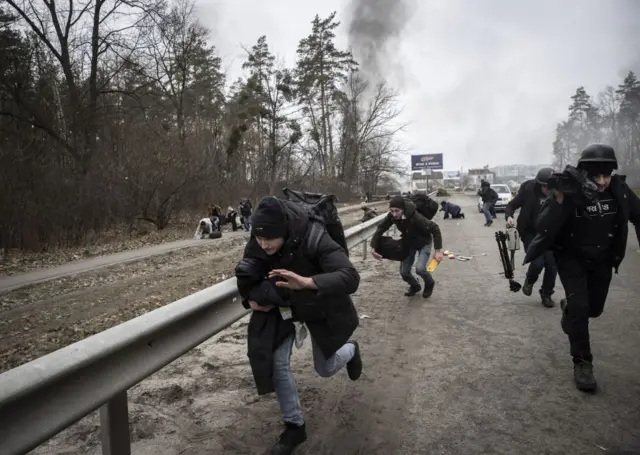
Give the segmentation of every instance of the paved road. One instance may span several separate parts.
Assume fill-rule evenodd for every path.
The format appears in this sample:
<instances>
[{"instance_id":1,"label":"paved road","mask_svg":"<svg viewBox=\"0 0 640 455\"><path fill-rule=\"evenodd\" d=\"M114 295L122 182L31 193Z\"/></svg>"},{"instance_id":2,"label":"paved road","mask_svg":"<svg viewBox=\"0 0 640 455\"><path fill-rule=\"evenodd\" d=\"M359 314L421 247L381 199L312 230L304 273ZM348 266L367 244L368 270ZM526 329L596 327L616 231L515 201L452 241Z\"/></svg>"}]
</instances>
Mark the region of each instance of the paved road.
<instances>
[{"instance_id":1,"label":"paved road","mask_svg":"<svg viewBox=\"0 0 640 455\"><path fill-rule=\"evenodd\" d=\"M126 251L119 253L70 262L59 266L41 269L25 273L0 277L0 294L16 290L31 285L99 269L115 265L134 262L186 248L195 247L213 241L209 239L197 240L191 238L158 245L154 245L135 250ZM222 238L218 242L228 239L245 235L243 231L225 232ZM341 216L359 209L360 204L339 208ZM368 204L375 207L385 202Z\"/></svg>"},{"instance_id":2,"label":"paved road","mask_svg":"<svg viewBox=\"0 0 640 455\"><path fill-rule=\"evenodd\" d=\"M356 261L363 280L354 300L363 319L355 337L362 343L365 377L353 384L343 372L330 379L319 378L313 370L309 343L293 354L293 364L306 416L309 438L296 455L339 454L445 454L456 455L493 454L515 455L534 454L582 455L613 454L621 448L640 443L640 314L638 306L640 259L634 244L612 286L604 315L592 324L596 373L601 389L597 395L585 395L574 388L566 338L559 327L560 310L542 308L537 298L509 292L507 283L499 274L501 268L493 235L498 227L484 228L482 216L474 210L475 198L461 196L455 200L466 208L467 220L440 220L446 248L475 258L467 263L448 259L436 269L437 289L430 300L404 297L405 285L398 277L396 262ZM134 454L261 454L281 430L274 396L257 397L246 358L246 321L242 321L187 354L130 391ZM97 416L91 416L41 449L37 453L99 453ZM521 280L524 271L519 267L516 273ZM564 294L559 287L557 299Z\"/></svg>"}]
</instances>

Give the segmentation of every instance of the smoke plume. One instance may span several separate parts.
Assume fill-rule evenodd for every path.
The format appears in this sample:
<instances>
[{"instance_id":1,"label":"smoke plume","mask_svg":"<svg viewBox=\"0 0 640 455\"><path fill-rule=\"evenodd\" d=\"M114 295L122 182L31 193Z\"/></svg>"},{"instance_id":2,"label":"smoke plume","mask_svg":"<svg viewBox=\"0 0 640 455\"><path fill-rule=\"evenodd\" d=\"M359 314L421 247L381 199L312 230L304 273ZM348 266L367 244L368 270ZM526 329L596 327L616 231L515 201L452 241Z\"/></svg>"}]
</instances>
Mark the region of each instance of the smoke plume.
<instances>
[{"instance_id":1,"label":"smoke plume","mask_svg":"<svg viewBox=\"0 0 640 455\"><path fill-rule=\"evenodd\" d=\"M414 0L352 0L349 9L349 44L356 59L360 64L360 70L367 79L373 82L378 82L400 67L394 59L402 35L415 9ZM402 78L401 71L395 71L395 77Z\"/></svg>"}]
</instances>

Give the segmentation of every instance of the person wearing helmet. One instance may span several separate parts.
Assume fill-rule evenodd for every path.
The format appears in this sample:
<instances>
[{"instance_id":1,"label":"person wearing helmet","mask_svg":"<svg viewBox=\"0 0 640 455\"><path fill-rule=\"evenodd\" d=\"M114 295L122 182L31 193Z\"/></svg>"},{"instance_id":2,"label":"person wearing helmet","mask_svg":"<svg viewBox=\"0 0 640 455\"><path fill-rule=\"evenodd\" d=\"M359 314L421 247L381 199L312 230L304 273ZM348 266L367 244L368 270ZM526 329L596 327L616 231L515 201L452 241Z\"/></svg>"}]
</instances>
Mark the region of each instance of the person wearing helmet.
<instances>
[{"instance_id":1,"label":"person wearing helmet","mask_svg":"<svg viewBox=\"0 0 640 455\"><path fill-rule=\"evenodd\" d=\"M536 236L536 224L543 204L550 193L547 187L547 181L555 171L551 168L543 168L538 171L535 179L525 181L520 187L517 194L507 205L505 209L505 220L508 228L516 226L518 232L526 250ZM554 307L554 303L551 297L554 291L557 273L553 252L549 250L539 257L529 265L522 291L526 296L531 296L535 284L544 268L542 285L539 291L542 305L548 308ZM521 209L516 223L513 219L516 209Z\"/></svg>"},{"instance_id":2,"label":"person wearing helmet","mask_svg":"<svg viewBox=\"0 0 640 455\"><path fill-rule=\"evenodd\" d=\"M629 220L635 225L636 234L640 242L640 200L625 182L625 176L613 174L618 167L614 149L608 145L594 144L583 149L577 166L598 188L594 200L570 196L557 189L551 189L553 196L547 200L538 219L538 234L541 238L550 239L556 261L558 273L567 297L560 302L562 311L561 326L568 337L574 365L574 379L578 390L593 392L598 388L593 372L593 357L590 344L589 319L598 317L602 314L614 270L617 274L626 252Z\"/></svg>"}]
</instances>

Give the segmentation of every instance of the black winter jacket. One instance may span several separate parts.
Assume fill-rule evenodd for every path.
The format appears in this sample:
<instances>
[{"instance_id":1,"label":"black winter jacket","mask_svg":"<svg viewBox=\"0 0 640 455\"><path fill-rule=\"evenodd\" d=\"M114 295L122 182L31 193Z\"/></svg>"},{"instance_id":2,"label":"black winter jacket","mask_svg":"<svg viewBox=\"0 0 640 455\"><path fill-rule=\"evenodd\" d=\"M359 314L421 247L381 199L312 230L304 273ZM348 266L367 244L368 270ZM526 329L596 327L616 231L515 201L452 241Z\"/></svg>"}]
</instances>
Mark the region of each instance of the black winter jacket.
<instances>
[{"instance_id":1,"label":"black winter jacket","mask_svg":"<svg viewBox=\"0 0 640 455\"><path fill-rule=\"evenodd\" d=\"M494 190L490 187L486 187L480 190L479 190L477 194L482 198L482 202L485 203L489 202L494 203L495 203L500 199L499 196L495 190Z\"/></svg>"},{"instance_id":2,"label":"black winter jacket","mask_svg":"<svg viewBox=\"0 0 640 455\"><path fill-rule=\"evenodd\" d=\"M528 180L522 184L516 196L509 202L505 208L505 220L514 216L516 210L521 209L516 223L516 227L521 237L524 238L526 232L535 236L537 222L542 206L541 201L546 199L541 191L540 187L535 180Z\"/></svg>"},{"instance_id":3,"label":"black winter jacket","mask_svg":"<svg viewBox=\"0 0 640 455\"><path fill-rule=\"evenodd\" d=\"M583 257L582 245L576 243L574 239L579 237L575 231L577 226L576 217L584 208L579 207L570 199L565 196L563 203L559 204L553 196L549 196L546 201L538 220L536 237L530 245L525 259L526 263L533 261L549 248L553 249L558 254L570 254L579 257ZM628 236L628 221L632 222L635 226L637 238L640 243L640 199L628 186L623 175L614 175L609 188L618 205L615 226L616 231L611 247L612 265L616 273L625 256Z\"/></svg>"},{"instance_id":4,"label":"black winter jacket","mask_svg":"<svg viewBox=\"0 0 640 455\"><path fill-rule=\"evenodd\" d=\"M356 309L350 297L358 288L360 278L357 271L343 250L326 232L323 225L309 219L307 211L300 205L287 201L282 201L286 209L289 226L288 238L280 252L272 256L266 255L253 236L246 245L243 258L236 271L239 292L243 298L243 305L248 308L248 299L262 305L291 306L293 320L305 322L310 334L327 359L347 342L359 324L359 320ZM273 392L272 373L273 352L294 330L291 320L283 320L278 309L267 312L253 312L248 329L248 354L259 395ZM277 268L286 269L305 277L312 277L318 289L294 291L283 290L267 279L268 272ZM316 228L322 231L316 246L308 239L315 238Z\"/></svg>"},{"instance_id":5,"label":"black winter jacket","mask_svg":"<svg viewBox=\"0 0 640 455\"><path fill-rule=\"evenodd\" d=\"M389 213L385 219L379 225L371 241L371 247L376 251L380 240L384 233L395 224L401 233L403 242L411 249L419 249L430 243L433 238L434 248L438 250L442 248L442 239L441 232L437 224L421 215L416 209L416 207L412 202L405 200L405 209L402 219L397 220Z\"/></svg>"}]
</instances>

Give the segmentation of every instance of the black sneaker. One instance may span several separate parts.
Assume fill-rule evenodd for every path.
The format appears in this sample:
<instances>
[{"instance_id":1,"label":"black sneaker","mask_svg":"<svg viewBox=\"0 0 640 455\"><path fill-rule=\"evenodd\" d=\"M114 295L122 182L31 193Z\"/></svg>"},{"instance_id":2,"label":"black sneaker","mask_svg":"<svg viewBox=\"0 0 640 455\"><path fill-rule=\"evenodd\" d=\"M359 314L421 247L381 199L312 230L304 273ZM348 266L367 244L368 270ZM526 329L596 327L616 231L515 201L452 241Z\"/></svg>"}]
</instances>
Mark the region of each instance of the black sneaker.
<instances>
[{"instance_id":1,"label":"black sneaker","mask_svg":"<svg viewBox=\"0 0 640 455\"><path fill-rule=\"evenodd\" d=\"M544 307L549 308L553 308L555 305L555 303L550 296L542 295L541 296L541 302Z\"/></svg>"},{"instance_id":2,"label":"black sneaker","mask_svg":"<svg viewBox=\"0 0 640 455\"><path fill-rule=\"evenodd\" d=\"M434 289L435 284L436 283L432 281L430 284L425 284L425 287L423 292L422 295L423 298L427 298L431 297L432 294Z\"/></svg>"},{"instance_id":3,"label":"black sneaker","mask_svg":"<svg viewBox=\"0 0 640 455\"><path fill-rule=\"evenodd\" d=\"M306 440L306 425L304 424L300 426L289 422L285 422L286 429L279 437L278 442L273 447L269 453L271 455L288 455L292 454L295 448Z\"/></svg>"},{"instance_id":4,"label":"black sneaker","mask_svg":"<svg viewBox=\"0 0 640 455\"><path fill-rule=\"evenodd\" d=\"M465 217L464 213L461 213L460 216L460 218L465 219Z\"/></svg>"},{"instance_id":5,"label":"black sneaker","mask_svg":"<svg viewBox=\"0 0 640 455\"><path fill-rule=\"evenodd\" d=\"M489 221L486 225L488 227L489 227L493 224L493 220Z\"/></svg>"},{"instance_id":6,"label":"black sneaker","mask_svg":"<svg viewBox=\"0 0 640 455\"><path fill-rule=\"evenodd\" d=\"M522 290L523 294L527 296L531 296L532 294L533 287L534 283L530 282L527 278L522 288Z\"/></svg>"},{"instance_id":7,"label":"black sneaker","mask_svg":"<svg viewBox=\"0 0 640 455\"><path fill-rule=\"evenodd\" d=\"M593 366L592 362L582 359L574 359L574 378L577 389L581 391L592 392L597 389L597 383L593 373Z\"/></svg>"},{"instance_id":8,"label":"black sneaker","mask_svg":"<svg viewBox=\"0 0 640 455\"><path fill-rule=\"evenodd\" d=\"M348 362L346 366L349 378L354 381L358 380L361 375L363 366L360 351L358 342L353 341L351 342L355 347L355 353L352 359Z\"/></svg>"},{"instance_id":9,"label":"black sneaker","mask_svg":"<svg viewBox=\"0 0 640 455\"><path fill-rule=\"evenodd\" d=\"M404 295L409 297L414 296L421 290L421 286L419 285L415 286L411 286L407 292Z\"/></svg>"}]
</instances>

